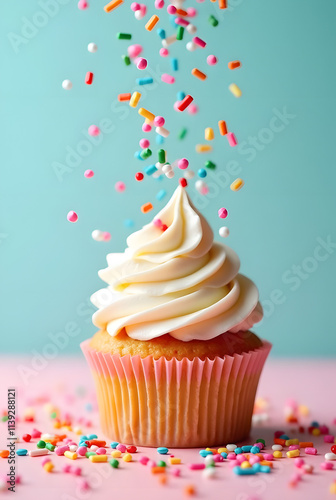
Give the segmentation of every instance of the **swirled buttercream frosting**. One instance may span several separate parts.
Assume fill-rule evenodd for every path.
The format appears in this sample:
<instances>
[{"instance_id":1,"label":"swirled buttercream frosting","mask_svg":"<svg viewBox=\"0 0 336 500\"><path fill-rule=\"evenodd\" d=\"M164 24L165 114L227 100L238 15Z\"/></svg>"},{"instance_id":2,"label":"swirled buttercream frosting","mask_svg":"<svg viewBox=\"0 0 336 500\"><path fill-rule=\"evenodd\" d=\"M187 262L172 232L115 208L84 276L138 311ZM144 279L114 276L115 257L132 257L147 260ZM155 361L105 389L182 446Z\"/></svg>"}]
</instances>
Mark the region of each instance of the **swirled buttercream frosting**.
<instances>
[{"instance_id":1,"label":"swirled buttercream frosting","mask_svg":"<svg viewBox=\"0 0 336 500\"><path fill-rule=\"evenodd\" d=\"M229 247L214 241L213 233L208 223L192 204L186 192L182 187L178 187L170 200L153 221L128 237L126 250L122 253L112 253L107 256L108 267L98 272L100 277L108 286L92 294L91 301L98 309L93 316L93 323L101 329L105 329L111 336L116 336L124 327L128 337L144 341L168 334L182 341L189 341L194 339L207 340L227 332L246 331L262 319L262 309L258 299L258 291L254 283L246 277L238 273L240 264L237 254Z\"/></svg>"}]
</instances>

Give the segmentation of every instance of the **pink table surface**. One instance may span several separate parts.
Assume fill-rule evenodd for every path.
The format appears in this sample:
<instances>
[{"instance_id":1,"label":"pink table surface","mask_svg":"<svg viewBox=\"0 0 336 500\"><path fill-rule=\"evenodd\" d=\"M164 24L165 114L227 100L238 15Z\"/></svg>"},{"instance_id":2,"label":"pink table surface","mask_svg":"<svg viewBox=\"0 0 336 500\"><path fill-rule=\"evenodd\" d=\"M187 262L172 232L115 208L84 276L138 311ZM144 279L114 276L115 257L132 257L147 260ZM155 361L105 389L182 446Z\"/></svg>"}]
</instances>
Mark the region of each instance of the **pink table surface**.
<instances>
[{"instance_id":1,"label":"pink table surface","mask_svg":"<svg viewBox=\"0 0 336 500\"><path fill-rule=\"evenodd\" d=\"M182 459L180 478L169 475L167 483L163 486L149 469L138 462L143 454L155 460L167 458L159 455L155 449L140 447L129 464L121 460L119 469L114 469L107 463L94 464L85 458L80 458L74 462L64 457L58 457L54 453L50 456L55 466L53 473L46 473L41 466L41 458L16 457L16 472L22 479L16 487L15 499L27 499L39 497L51 500L85 500L103 498L146 499L160 498L160 500L186 498L184 491L185 485L194 484L196 491L195 498L205 499L220 498L239 500L258 499L321 499L336 498L329 491L330 485L336 478L336 461L332 471L322 471L319 464L324 461L324 454L330 450L330 445L324 443L322 436L314 437L308 434L296 434L297 426L287 424L284 417L284 407L289 397L310 409L309 417L300 417L300 423L306 427L314 420L329 426L331 433L335 435L336 401L335 394L336 360L270 360L266 364L258 391L258 397L268 401L269 406L264 412L268 419L253 426L250 439L244 444L253 444L258 437L265 438L269 449L272 444L274 431L280 428L293 437L299 436L300 440L313 441L318 450L318 456L307 456L301 451L306 463L314 465L313 475L305 474L296 488L289 488L288 483L296 469L292 459L285 458L277 460L271 473L251 476L235 476L226 460L216 466L216 476L210 479L204 478L201 471L189 470L186 463L203 461L196 449L170 450L170 453ZM17 390L16 408L19 419L16 425L16 434L20 437L34 427L46 433L63 432L53 428L53 423L45 408L47 400L58 407L63 415L66 411L73 416L73 426L81 417L92 422L92 426L80 425L83 433L96 433L103 438L100 432L93 385L91 375L84 359L65 357L50 361L38 372L31 373L25 385L18 372L18 366L32 367L30 358L0 358L0 412L6 409L7 388L14 385ZM69 463L80 466L84 476L92 487L88 492L81 492L78 487L78 479L74 475L62 473L62 467ZM0 449L6 448L7 422L0 422ZM35 423L22 422L24 411L30 407L35 409ZM9 466L6 459L0 458L0 473L7 474ZM17 447L31 449L36 447L36 443L26 443L21 440ZM78 435L65 431L76 440ZM4 498L12 492L0 492Z\"/></svg>"}]
</instances>

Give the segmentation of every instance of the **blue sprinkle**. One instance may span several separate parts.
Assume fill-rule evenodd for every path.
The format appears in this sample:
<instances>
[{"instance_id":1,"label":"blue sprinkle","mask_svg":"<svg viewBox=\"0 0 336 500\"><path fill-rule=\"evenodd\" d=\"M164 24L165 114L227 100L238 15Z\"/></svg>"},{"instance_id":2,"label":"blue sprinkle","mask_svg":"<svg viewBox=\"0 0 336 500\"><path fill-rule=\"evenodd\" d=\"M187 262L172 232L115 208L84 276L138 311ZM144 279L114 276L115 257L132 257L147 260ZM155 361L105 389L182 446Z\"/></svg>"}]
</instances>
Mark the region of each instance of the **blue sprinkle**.
<instances>
[{"instance_id":1,"label":"blue sprinkle","mask_svg":"<svg viewBox=\"0 0 336 500\"><path fill-rule=\"evenodd\" d=\"M176 58L172 58L171 61L171 66L173 71L178 71L178 60Z\"/></svg>"},{"instance_id":2,"label":"blue sprinkle","mask_svg":"<svg viewBox=\"0 0 336 500\"><path fill-rule=\"evenodd\" d=\"M161 454L167 454L169 450L167 449L169 448L163 447L158 447L157 450L158 453Z\"/></svg>"},{"instance_id":3,"label":"blue sprinkle","mask_svg":"<svg viewBox=\"0 0 336 500\"><path fill-rule=\"evenodd\" d=\"M270 467L266 465L260 465L260 472L266 473L270 473L271 471L271 467Z\"/></svg>"},{"instance_id":4,"label":"blue sprinkle","mask_svg":"<svg viewBox=\"0 0 336 500\"><path fill-rule=\"evenodd\" d=\"M261 465L259 464L261 463L256 463L252 465L252 467L256 472L260 472Z\"/></svg>"},{"instance_id":5,"label":"blue sprinkle","mask_svg":"<svg viewBox=\"0 0 336 500\"><path fill-rule=\"evenodd\" d=\"M154 165L150 165L145 168L145 172L147 175L151 175L155 173L158 170L156 166Z\"/></svg>"},{"instance_id":6,"label":"blue sprinkle","mask_svg":"<svg viewBox=\"0 0 336 500\"><path fill-rule=\"evenodd\" d=\"M160 145L164 143L164 137L159 134L156 134L156 143Z\"/></svg>"},{"instance_id":7,"label":"blue sprinkle","mask_svg":"<svg viewBox=\"0 0 336 500\"><path fill-rule=\"evenodd\" d=\"M207 450L200 450L199 453L203 458L209 455L213 455L213 453L211 451Z\"/></svg>"},{"instance_id":8,"label":"blue sprinkle","mask_svg":"<svg viewBox=\"0 0 336 500\"><path fill-rule=\"evenodd\" d=\"M256 446L252 446L250 450L251 453L254 454L260 453L260 448Z\"/></svg>"},{"instance_id":9,"label":"blue sprinkle","mask_svg":"<svg viewBox=\"0 0 336 500\"><path fill-rule=\"evenodd\" d=\"M174 28L177 28L178 26L175 21L176 20L176 16L172 15L170 15L169 18L169 20L171 24Z\"/></svg>"},{"instance_id":10,"label":"blue sprinkle","mask_svg":"<svg viewBox=\"0 0 336 500\"><path fill-rule=\"evenodd\" d=\"M166 34L164 29L160 28L158 28L157 31L158 36L162 39L165 39L166 38Z\"/></svg>"},{"instance_id":11,"label":"blue sprinkle","mask_svg":"<svg viewBox=\"0 0 336 500\"><path fill-rule=\"evenodd\" d=\"M280 440L281 439L289 440L290 439L288 435L284 434L280 436Z\"/></svg>"},{"instance_id":12,"label":"blue sprinkle","mask_svg":"<svg viewBox=\"0 0 336 500\"><path fill-rule=\"evenodd\" d=\"M28 451L27 449L18 449L16 452L18 456L23 456L27 455Z\"/></svg>"},{"instance_id":13,"label":"blue sprinkle","mask_svg":"<svg viewBox=\"0 0 336 500\"><path fill-rule=\"evenodd\" d=\"M155 180L160 182L164 180L163 179L166 177L163 175L159 175L159 176L155 178Z\"/></svg>"},{"instance_id":14,"label":"blue sprinkle","mask_svg":"<svg viewBox=\"0 0 336 500\"><path fill-rule=\"evenodd\" d=\"M125 219L123 223L125 227L130 227L128 228L134 227L134 221L131 219Z\"/></svg>"},{"instance_id":15,"label":"blue sprinkle","mask_svg":"<svg viewBox=\"0 0 336 500\"><path fill-rule=\"evenodd\" d=\"M240 454L244 453L243 452L242 448L238 447L234 450L234 451L236 455Z\"/></svg>"},{"instance_id":16,"label":"blue sprinkle","mask_svg":"<svg viewBox=\"0 0 336 500\"><path fill-rule=\"evenodd\" d=\"M143 78L137 78L136 81L137 84L140 85L150 84L153 83L153 78L151 77L145 77Z\"/></svg>"},{"instance_id":17,"label":"blue sprinkle","mask_svg":"<svg viewBox=\"0 0 336 500\"><path fill-rule=\"evenodd\" d=\"M93 406L92 403L87 403L85 406L86 411L91 412L93 410Z\"/></svg>"},{"instance_id":18,"label":"blue sprinkle","mask_svg":"<svg viewBox=\"0 0 336 500\"><path fill-rule=\"evenodd\" d=\"M163 189L159 191L156 196L156 199L160 201L167 195L167 192Z\"/></svg>"},{"instance_id":19,"label":"blue sprinkle","mask_svg":"<svg viewBox=\"0 0 336 500\"><path fill-rule=\"evenodd\" d=\"M252 475L256 474L256 470L252 468L254 467L248 468L241 468L238 466L237 466L233 468L233 472L237 475Z\"/></svg>"},{"instance_id":20,"label":"blue sprinkle","mask_svg":"<svg viewBox=\"0 0 336 500\"><path fill-rule=\"evenodd\" d=\"M242 446L242 449L244 453L249 453L251 450L252 446L250 445L244 445L246 446Z\"/></svg>"},{"instance_id":21,"label":"blue sprinkle","mask_svg":"<svg viewBox=\"0 0 336 500\"><path fill-rule=\"evenodd\" d=\"M311 427L319 427L319 423L317 421L313 421L312 423L311 421Z\"/></svg>"},{"instance_id":22,"label":"blue sprinkle","mask_svg":"<svg viewBox=\"0 0 336 500\"><path fill-rule=\"evenodd\" d=\"M178 101L182 101L186 96L186 95L183 91L179 91L177 94L177 99Z\"/></svg>"},{"instance_id":23,"label":"blue sprinkle","mask_svg":"<svg viewBox=\"0 0 336 500\"><path fill-rule=\"evenodd\" d=\"M80 437L80 441L84 441L88 440L88 437L85 435L83 435Z\"/></svg>"},{"instance_id":24,"label":"blue sprinkle","mask_svg":"<svg viewBox=\"0 0 336 500\"><path fill-rule=\"evenodd\" d=\"M84 441L80 441L79 443L79 447L80 446L88 447L89 445Z\"/></svg>"},{"instance_id":25,"label":"blue sprinkle","mask_svg":"<svg viewBox=\"0 0 336 500\"><path fill-rule=\"evenodd\" d=\"M227 457L227 453L226 452L222 452L221 455L225 460Z\"/></svg>"},{"instance_id":26,"label":"blue sprinkle","mask_svg":"<svg viewBox=\"0 0 336 500\"><path fill-rule=\"evenodd\" d=\"M140 160L143 161L145 160L140 156L141 152L142 151L136 151L134 154L134 156L135 158Z\"/></svg>"},{"instance_id":27,"label":"blue sprinkle","mask_svg":"<svg viewBox=\"0 0 336 500\"><path fill-rule=\"evenodd\" d=\"M198 176L201 178L203 178L207 176L207 171L204 169L202 168L198 170Z\"/></svg>"},{"instance_id":28,"label":"blue sprinkle","mask_svg":"<svg viewBox=\"0 0 336 500\"><path fill-rule=\"evenodd\" d=\"M96 439L99 437L95 434L91 434L89 435L88 436L88 440L91 440Z\"/></svg>"},{"instance_id":29,"label":"blue sprinkle","mask_svg":"<svg viewBox=\"0 0 336 500\"><path fill-rule=\"evenodd\" d=\"M111 442L110 445L111 448L116 449L116 447L120 444L117 442Z\"/></svg>"}]
</instances>

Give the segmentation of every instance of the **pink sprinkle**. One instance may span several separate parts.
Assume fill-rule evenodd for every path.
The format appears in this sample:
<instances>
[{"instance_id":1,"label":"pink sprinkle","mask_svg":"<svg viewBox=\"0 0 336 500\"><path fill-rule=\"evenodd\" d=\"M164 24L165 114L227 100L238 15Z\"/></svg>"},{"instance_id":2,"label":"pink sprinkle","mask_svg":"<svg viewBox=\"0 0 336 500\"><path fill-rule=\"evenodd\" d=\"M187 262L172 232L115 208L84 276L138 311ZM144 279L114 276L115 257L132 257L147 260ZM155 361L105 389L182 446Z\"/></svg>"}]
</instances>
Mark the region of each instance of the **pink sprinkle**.
<instances>
[{"instance_id":1,"label":"pink sprinkle","mask_svg":"<svg viewBox=\"0 0 336 500\"><path fill-rule=\"evenodd\" d=\"M316 455L317 453L317 449L312 447L309 447L305 448L305 453L311 455Z\"/></svg>"},{"instance_id":2,"label":"pink sprinkle","mask_svg":"<svg viewBox=\"0 0 336 500\"><path fill-rule=\"evenodd\" d=\"M175 467L174 467L171 472L175 477L179 477L181 472L179 468Z\"/></svg>"},{"instance_id":3,"label":"pink sprinkle","mask_svg":"<svg viewBox=\"0 0 336 500\"><path fill-rule=\"evenodd\" d=\"M32 433L31 431L31 437L34 438L40 438L42 434L41 432L36 429L33 429Z\"/></svg>"},{"instance_id":4,"label":"pink sprinkle","mask_svg":"<svg viewBox=\"0 0 336 500\"><path fill-rule=\"evenodd\" d=\"M322 425L319 427L321 434L325 435L329 433L329 427L325 425Z\"/></svg>"},{"instance_id":5,"label":"pink sprinkle","mask_svg":"<svg viewBox=\"0 0 336 500\"><path fill-rule=\"evenodd\" d=\"M154 219L153 221L153 225L156 227L161 228L162 224L162 221L159 219Z\"/></svg>"},{"instance_id":6,"label":"pink sprinkle","mask_svg":"<svg viewBox=\"0 0 336 500\"><path fill-rule=\"evenodd\" d=\"M73 223L77 222L78 218L78 217L77 213L73 211L69 211L67 215L67 219L68 221Z\"/></svg>"},{"instance_id":7,"label":"pink sprinkle","mask_svg":"<svg viewBox=\"0 0 336 500\"><path fill-rule=\"evenodd\" d=\"M185 19L179 17L175 19L175 23L178 25L185 27L186 27L191 23Z\"/></svg>"},{"instance_id":8,"label":"pink sprinkle","mask_svg":"<svg viewBox=\"0 0 336 500\"><path fill-rule=\"evenodd\" d=\"M70 473L71 471L71 465L67 464L62 467L62 471L65 473Z\"/></svg>"},{"instance_id":9,"label":"pink sprinkle","mask_svg":"<svg viewBox=\"0 0 336 500\"><path fill-rule=\"evenodd\" d=\"M164 48L161 48L159 52L160 56L162 57L166 57L170 54L169 53L168 49Z\"/></svg>"},{"instance_id":10,"label":"pink sprinkle","mask_svg":"<svg viewBox=\"0 0 336 500\"><path fill-rule=\"evenodd\" d=\"M82 469L79 467L74 466L70 466L70 471L73 475L80 476L82 472Z\"/></svg>"},{"instance_id":11,"label":"pink sprinkle","mask_svg":"<svg viewBox=\"0 0 336 500\"><path fill-rule=\"evenodd\" d=\"M141 139L139 142L140 147L143 148L148 148L150 145L150 141L147 139Z\"/></svg>"},{"instance_id":12,"label":"pink sprinkle","mask_svg":"<svg viewBox=\"0 0 336 500\"><path fill-rule=\"evenodd\" d=\"M230 146L232 147L236 146L238 142L237 141L237 140L235 136L232 132L228 132L226 135Z\"/></svg>"},{"instance_id":13,"label":"pink sprinkle","mask_svg":"<svg viewBox=\"0 0 336 500\"><path fill-rule=\"evenodd\" d=\"M108 232L103 232L103 240L105 241L109 241L111 238L111 234Z\"/></svg>"},{"instance_id":14,"label":"pink sprinkle","mask_svg":"<svg viewBox=\"0 0 336 500\"><path fill-rule=\"evenodd\" d=\"M223 455L222 457L220 454L215 454L213 457L214 462L220 462L224 461Z\"/></svg>"},{"instance_id":15,"label":"pink sprinkle","mask_svg":"<svg viewBox=\"0 0 336 500\"><path fill-rule=\"evenodd\" d=\"M84 172L84 176L87 178L90 178L94 176L94 171L89 169Z\"/></svg>"},{"instance_id":16,"label":"pink sprinkle","mask_svg":"<svg viewBox=\"0 0 336 500\"><path fill-rule=\"evenodd\" d=\"M256 443L252 446L255 446L259 448L261 451L264 447L264 446L262 442L258 442L260 443Z\"/></svg>"},{"instance_id":17,"label":"pink sprinkle","mask_svg":"<svg viewBox=\"0 0 336 500\"><path fill-rule=\"evenodd\" d=\"M78 448L76 452L77 454L81 456L85 456L85 455L87 451L87 447L83 446L82 446Z\"/></svg>"},{"instance_id":18,"label":"pink sprinkle","mask_svg":"<svg viewBox=\"0 0 336 500\"><path fill-rule=\"evenodd\" d=\"M51 461L50 458L46 457L44 457L43 459L42 457L41 464L43 466L47 463Z\"/></svg>"},{"instance_id":19,"label":"pink sprinkle","mask_svg":"<svg viewBox=\"0 0 336 500\"><path fill-rule=\"evenodd\" d=\"M185 158L183 158L179 160L177 166L181 169L186 169L189 165L189 161Z\"/></svg>"},{"instance_id":20,"label":"pink sprinkle","mask_svg":"<svg viewBox=\"0 0 336 500\"><path fill-rule=\"evenodd\" d=\"M296 467L301 468L305 463L303 459L299 457L298 457L294 459L294 463Z\"/></svg>"},{"instance_id":21,"label":"pink sprinkle","mask_svg":"<svg viewBox=\"0 0 336 500\"><path fill-rule=\"evenodd\" d=\"M242 454L238 454L236 457L236 461L240 463L244 462L245 460L246 462L246 457Z\"/></svg>"},{"instance_id":22,"label":"pink sprinkle","mask_svg":"<svg viewBox=\"0 0 336 500\"><path fill-rule=\"evenodd\" d=\"M78 5L78 9L83 10L87 9L89 6L88 2L87 2L84 0L79 0Z\"/></svg>"},{"instance_id":23,"label":"pink sprinkle","mask_svg":"<svg viewBox=\"0 0 336 500\"><path fill-rule=\"evenodd\" d=\"M156 466L156 462L152 460L148 460L147 465L149 467L154 467Z\"/></svg>"},{"instance_id":24,"label":"pink sprinkle","mask_svg":"<svg viewBox=\"0 0 336 500\"><path fill-rule=\"evenodd\" d=\"M218 210L218 216L221 218L226 218L228 214L228 212L226 208L223 207Z\"/></svg>"},{"instance_id":25,"label":"pink sprinkle","mask_svg":"<svg viewBox=\"0 0 336 500\"><path fill-rule=\"evenodd\" d=\"M165 122L165 119L161 116L156 116L154 120L154 124L156 127L160 127L164 126Z\"/></svg>"},{"instance_id":26,"label":"pink sprinkle","mask_svg":"<svg viewBox=\"0 0 336 500\"><path fill-rule=\"evenodd\" d=\"M327 443L334 443L334 436L332 435L325 435L324 438L324 442Z\"/></svg>"},{"instance_id":27,"label":"pink sprinkle","mask_svg":"<svg viewBox=\"0 0 336 500\"><path fill-rule=\"evenodd\" d=\"M197 105L193 104L190 104L187 109L187 112L192 115L197 113L198 112L198 108Z\"/></svg>"},{"instance_id":28,"label":"pink sprinkle","mask_svg":"<svg viewBox=\"0 0 336 500\"><path fill-rule=\"evenodd\" d=\"M235 460L236 462L237 456L234 452L230 452L227 456L227 459L230 460Z\"/></svg>"},{"instance_id":29,"label":"pink sprinkle","mask_svg":"<svg viewBox=\"0 0 336 500\"><path fill-rule=\"evenodd\" d=\"M78 481L78 488L82 491L86 491L90 489L89 483L85 479L81 478Z\"/></svg>"},{"instance_id":30,"label":"pink sprinkle","mask_svg":"<svg viewBox=\"0 0 336 500\"><path fill-rule=\"evenodd\" d=\"M149 458L145 456L142 456L139 461L142 465L147 465L147 464L149 460Z\"/></svg>"},{"instance_id":31,"label":"pink sprinkle","mask_svg":"<svg viewBox=\"0 0 336 500\"><path fill-rule=\"evenodd\" d=\"M147 66L147 60L144 58L139 58L138 62L137 63L137 68L140 70L144 70Z\"/></svg>"},{"instance_id":32,"label":"pink sprinkle","mask_svg":"<svg viewBox=\"0 0 336 500\"><path fill-rule=\"evenodd\" d=\"M192 463L194 464L189 464L189 466L188 466L190 470L201 470L206 468L206 465L203 463Z\"/></svg>"},{"instance_id":33,"label":"pink sprinkle","mask_svg":"<svg viewBox=\"0 0 336 500\"><path fill-rule=\"evenodd\" d=\"M202 48L205 48L206 46L206 42L198 37L196 36L194 37L193 37L192 41L197 45Z\"/></svg>"},{"instance_id":34,"label":"pink sprinkle","mask_svg":"<svg viewBox=\"0 0 336 500\"><path fill-rule=\"evenodd\" d=\"M125 191L126 187L125 183L121 181L117 181L115 185L115 189L117 192L121 192ZM119 446L124 446L122 445L121 445Z\"/></svg>"},{"instance_id":35,"label":"pink sprinkle","mask_svg":"<svg viewBox=\"0 0 336 500\"><path fill-rule=\"evenodd\" d=\"M89 135L92 136L98 136L100 134L100 130L98 126L94 125L90 125L92 126L89 126L88 131Z\"/></svg>"},{"instance_id":36,"label":"pink sprinkle","mask_svg":"<svg viewBox=\"0 0 336 500\"><path fill-rule=\"evenodd\" d=\"M65 446L62 446L55 448L55 451L56 455L60 456L64 455L64 454L65 451L69 451L69 446L67 445L63 445Z\"/></svg>"},{"instance_id":37,"label":"pink sprinkle","mask_svg":"<svg viewBox=\"0 0 336 500\"><path fill-rule=\"evenodd\" d=\"M256 455L252 455L249 459L249 463L252 465L256 463L259 463L261 461L260 457Z\"/></svg>"},{"instance_id":38,"label":"pink sprinkle","mask_svg":"<svg viewBox=\"0 0 336 500\"><path fill-rule=\"evenodd\" d=\"M290 445L289 447L289 451L300 449L300 445Z\"/></svg>"},{"instance_id":39,"label":"pink sprinkle","mask_svg":"<svg viewBox=\"0 0 336 500\"><path fill-rule=\"evenodd\" d=\"M172 76L168 74L164 74L166 73L162 74L161 79L164 82L168 84L173 84L175 82L175 78Z\"/></svg>"},{"instance_id":40,"label":"pink sprinkle","mask_svg":"<svg viewBox=\"0 0 336 500\"><path fill-rule=\"evenodd\" d=\"M323 462L320 464L320 468L323 470L332 470L334 466L332 462Z\"/></svg>"},{"instance_id":41,"label":"pink sprinkle","mask_svg":"<svg viewBox=\"0 0 336 500\"><path fill-rule=\"evenodd\" d=\"M122 453L125 453L126 451L126 446L122 444L118 444L116 448L118 450Z\"/></svg>"},{"instance_id":42,"label":"pink sprinkle","mask_svg":"<svg viewBox=\"0 0 336 500\"><path fill-rule=\"evenodd\" d=\"M106 453L106 449L102 447L98 448L96 451L97 455L105 455Z\"/></svg>"},{"instance_id":43,"label":"pink sprinkle","mask_svg":"<svg viewBox=\"0 0 336 500\"><path fill-rule=\"evenodd\" d=\"M167 8L167 10L168 14L173 15L175 14L177 9L176 8L174 5L169 5Z\"/></svg>"},{"instance_id":44,"label":"pink sprinkle","mask_svg":"<svg viewBox=\"0 0 336 500\"><path fill-rule=\"evenodd\" d=\"M139 3L135 2L133 2L130 7L133 12L138 11L136 10L140 10L141 7Z\"/></svg>"},{"instance_id":45,"label":"pink sprinkle","mask_svg":"<svg viewBox=\"0 0 336 500\"><path fill-rule=\"evenodd\" d=\"M152 128L150 124L144 123L142 126L142 131L146 133L151 131Z\"/></svg>"},{"instance_id":46,"label":"pink sprinkle","mask_svg":"<svg viewBox=\"0 0 336 500\"><path fill-rule=\"evenodd\" d=\"M175 105L173 106L175 111L180 112L182 111L180 110L179 107L181 103L181 101L177 101L173 104Z\"/></svg>"},{"instance_id":47,"label":"pink sprinkle","mask_svg":"<svg viewBox=\"0 0 336 500\"><path fill-rule=\"evenodd\" d=\"M197 14L197 10L195 8L191 7L190 7L186 9L187 11L188 17L195 17Z\"/></svg>"},{"instance_id":48,"label":"pink sprinkle","mask_svg":"<svg viewBox=\"0 0 336 500\"><path fill-rule=\"evenodd\" d=\"M155 4L154 4L156 9L162 9L164 6L164 0L155 0Z\"/></svg>"},{"instance_id":49,"label":"pink sprinkle","mask_svg":"<svg viewBox=\"0 0 336 500\"><path fill-rule=\"evenodd\" d=\"M272 461L274 459L273 455L268 453L264 453L263 455L264 459L268 461Z\"/></svg>"},{"instance_id":50,"label":"pink sprinkle","mask_svg":"<svg viewBox=\"0 0 336 500\"><path fill-rule=\"evenodd\" d=\"M135 45L130 45L127 50L128 51L128 55L132 58L134 58L138 56L142 52L143 48L142 46L138 44L133 44Z\"/></svg>"},{"instance_id":51,"label":"pink sprinkle","mask_svg":"<svg viewBox=\"0 0 336 500\"><path fill-rule=\"evenodd\" d=\"M218 61L217 57L213 55L209 55L207 58L207 64L210 65L216 65Z\"/></svg>"}]
</instances>

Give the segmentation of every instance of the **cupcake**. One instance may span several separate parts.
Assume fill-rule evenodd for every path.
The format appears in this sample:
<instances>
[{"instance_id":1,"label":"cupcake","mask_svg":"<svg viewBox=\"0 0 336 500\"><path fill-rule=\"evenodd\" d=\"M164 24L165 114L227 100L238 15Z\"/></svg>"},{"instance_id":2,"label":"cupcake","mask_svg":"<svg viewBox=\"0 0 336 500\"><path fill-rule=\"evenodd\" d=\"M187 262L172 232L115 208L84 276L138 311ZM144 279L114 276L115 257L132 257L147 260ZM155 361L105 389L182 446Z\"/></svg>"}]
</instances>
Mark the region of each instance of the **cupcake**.
<instances>
[{"instance_id":1,"label":"cupcake","mask_svg":"<svg viewBox=\"0 0 336 500\"><path fill-rule=\"evenodd\" d=\"M184 188L178 187L168 203L153 221L128 237L125 253L107 255L108 267L98 273L107 286L93 294L91 301L98 309L93 316L93 322L99 329L92 339L83 342L81 346L95 380L102 429L105 435L115 441L145 446L190 447L203 447L241 441L249 435L256 390L260 375L271 346L249 330L262 319L262 309L258 299L258 290L252 281L238 273L240 264L238 256L228 246L214 242L213 233L208 223L192 204Z\"/></svg>"}]
</instances>

